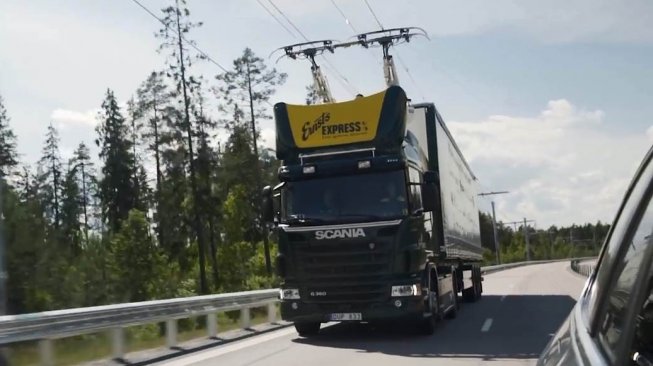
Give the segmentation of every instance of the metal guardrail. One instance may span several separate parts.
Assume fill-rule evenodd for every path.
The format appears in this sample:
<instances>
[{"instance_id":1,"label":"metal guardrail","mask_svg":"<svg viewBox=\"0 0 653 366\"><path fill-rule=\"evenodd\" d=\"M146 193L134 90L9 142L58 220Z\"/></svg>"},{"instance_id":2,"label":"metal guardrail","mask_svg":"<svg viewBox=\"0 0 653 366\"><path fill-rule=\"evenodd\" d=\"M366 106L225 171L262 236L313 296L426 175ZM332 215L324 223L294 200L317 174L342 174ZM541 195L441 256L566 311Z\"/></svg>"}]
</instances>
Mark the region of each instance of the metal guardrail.
<instances>
[{"instance_id":1,"label":"metal guardrail","mask_svg":"<svg viewBox=\"0 0 653 366\"><path fill-rule=\"evenodd\" d=\"M141 302L72 309L8 316L0 316L0 346L23 341L38 341L41 364L47 366L54 364L53 340L79 335L109 331L111 335L113 359L122 360L125 354L125 327L161 322L166 323L166 347L171 348L177 346L177 320L185 318L207 315L207 337L216 337L218 332L217 313L235 310L240 310L240 324L243 330L251 326L250 308L267 306L269 323L276 322L276 306L279 296L279 289L262 290ZM527 265L565 261L571 259L562 259L511 263L482 267L480 272L487 274L503 270ZM592 258L575 258L573 263Z\"/></svg>"},{"instance_id":2,"label":"metal guardrail","mask_svg":"<svg viewBox=\"0 0 653 366\"><path fill-rule=\"evenodd\" d=\"M503 270L508 269L519 267L527 265L541 264L558 262L577 261L584 261L594 259L597 257L583 257L581 258L574 258L572 259L568 258L564 259L544 260L533 261L517 262L505 264L489 266L481 267L481 274L487 274Z\"/></svg>"},{"instance_id":3,"label":"metal guardrail","mask_svg":"<svg viewBox=\"0 0 653 366\"><path fill-rule=\"evenodd\" d=\"M588 278L593 272L596 266L596 262L586 262L590 259L573 259L571 262L571 269L575 272Z\"/></svg>"},{"instance_id":4,"label":"metal guardrail","mask_svg":"<svg viewBox=\"0 0 653 366\"><path fill-rule=\"evenodd\" d=\"M202 315L207 315L207 332L209 337L216 337L218 332L217 313L234 310L240 310L240 326L245 329L250 327L250 308L268 306L268 321L272 324L276 319L276 305L279 295L279 289L262 290L142 302L61 310L11 316L0 316L0 345L26 341L39 341L39 351L42 366L55 364L52 340L79 335L107 331L111 333L113 359L123 359L125 351L125 327L166 321L166 346L171 348L177 345L177 320Z\"/></svg>"}]
</instances>

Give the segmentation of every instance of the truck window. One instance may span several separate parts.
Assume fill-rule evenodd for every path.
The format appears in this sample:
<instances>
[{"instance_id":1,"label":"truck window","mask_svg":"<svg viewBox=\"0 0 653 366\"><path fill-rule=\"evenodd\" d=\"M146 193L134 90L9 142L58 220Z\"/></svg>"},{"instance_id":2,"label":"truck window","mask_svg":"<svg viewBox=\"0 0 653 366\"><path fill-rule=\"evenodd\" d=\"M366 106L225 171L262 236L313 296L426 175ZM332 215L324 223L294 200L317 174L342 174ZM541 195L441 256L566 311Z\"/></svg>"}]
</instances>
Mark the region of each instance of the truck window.
<instances>
[{"instance_id":1,"label":"truck window","mask_svg":"<svg viewBox=\"0 0 653 366\"><path fill-rule=\"evenodd\" d=\"M412 213L422 208L421 185L421 175L419 171L413 167L409 167L408 170L409 174L409 178L410 202Z\"/></svg>"},{"instance_id":2,"label":"truck window","mask_svg":"<svg viewBox=\"0 0 653 366\"><path fill-rule=\"evenodd\" d=\"M319 219L321 221L368 221L380 218L387 219L405 217L408 213L408 201L404 171L376 172L344 176L317 178L289 183L284 193L284 200L283 221Z\"/></svg>"}]
</instances>

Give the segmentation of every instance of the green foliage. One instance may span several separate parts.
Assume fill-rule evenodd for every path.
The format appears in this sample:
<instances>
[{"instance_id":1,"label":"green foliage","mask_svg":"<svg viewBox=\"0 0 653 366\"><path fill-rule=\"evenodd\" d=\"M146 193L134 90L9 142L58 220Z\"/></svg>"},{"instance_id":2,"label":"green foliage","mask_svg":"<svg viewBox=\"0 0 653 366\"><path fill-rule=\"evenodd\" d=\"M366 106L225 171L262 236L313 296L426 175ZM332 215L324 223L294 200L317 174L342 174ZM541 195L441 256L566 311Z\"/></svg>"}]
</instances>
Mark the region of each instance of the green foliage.
<instances>
[{"instance_id":1,"label":"green foliage","mask_svg":"<svg viewBox=\"0 0 653 366\"><path fill-rule=\"evenodd\" d=\"M158 298L165 289L160 287L167 272L167 260L159 248L157 248L149 232L150 228L144 213L134 209L129 214L121 229L113 239L109 255L109 266L112 274L113 292L117 297L116 302L127 302L144 301L149 299Z\"/></svg>"},{"instance_id":2,"label":"green foliage","mask_svg":"<svg viewBox=\"0 0 653 366\"><path fill-rule=\"evenodd\" d=\"M18 163L16 148L16 138L12 130L9 125L10 120L1 95L0 96L0 176L4 177L8 176L10 172Z\"/></svg>"},{"instance_id":3,"label":"green foliage","mask_svg":"<svg viewBox=\"0 0 653 366\"><path fill-rule=\"evenodd\" d=\"M96 129L98 136L96 143L100 148L100 157L103 161L102 173L103 177L99 184L99 194L101 199L103 219L113 232L119 232L122 221L126 219L130 210L135 207L138 200L134 179L134 175L136 170L134 157L131 150L132 144L130 140L128 127L119 107L113 91L107 90L106 97L102 104L102 111L99 117L100 123Z\"/></svg>"}]
</instances>

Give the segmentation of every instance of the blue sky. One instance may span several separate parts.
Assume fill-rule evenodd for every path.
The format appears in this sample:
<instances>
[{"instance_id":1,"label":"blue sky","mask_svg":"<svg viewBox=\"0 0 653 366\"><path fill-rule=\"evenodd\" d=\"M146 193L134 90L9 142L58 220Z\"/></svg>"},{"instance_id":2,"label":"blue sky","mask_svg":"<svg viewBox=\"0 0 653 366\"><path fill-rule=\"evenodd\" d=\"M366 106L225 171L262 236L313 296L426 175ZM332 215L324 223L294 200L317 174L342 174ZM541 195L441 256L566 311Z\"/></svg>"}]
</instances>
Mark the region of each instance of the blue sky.
<instances>
[{"instance_id":1,"label":"blue sky","mask_svg":"<svg viewBox=\"0 0 653 366\"><path fill-rule=\"evenodd\" d=\"M432 40L419 39L395 49L415 81L407 75L402 64L398 64L400 81L414 101L434 101L486 189L508 189L513 193L497 199L500 218L510 221L526 216L537 220L538 226L610 219L637 164L653 141L652 119L653 111L653 3L645 0L609 1L600 0L552 1L410 1L368 0L385 27L420 26L428 31ZM94 115L108 86L124 101L128 99L151 70L163 68L164 57L156 53L157 41L153 35L160 25L130 0L92 1L3 0L0 4L0 90L18 136L23 161L34 163L38 158L46 127L51 121L61 129L63 154L69 154L80 141L93 142ZM227 68L246 45L265 58L276 48L303 40L282 28L256 0L189 0L193 17L206 23L192 35L201 48ZM346 40L354 34L350 25L362 32L379 28L362 0L333 0L348 17L349 26L330 0L272 0L309 38ZM370 94L384 88L378 50L345 49L327 58L357 91ZM308 63L283 59L275 67L289 74L288 82L281 87L273 101L301 102L310 77ZM328 65L323 66L338 101L352 96ZM196 66L193 71L210 79L221 70L209 63ZM261 123L266 144L273 140L272 122ZM143 4L155 11L167 5L168 1L142 0ZM273 11L269 0L260 1Z\"/></svg>"}]
</instances>

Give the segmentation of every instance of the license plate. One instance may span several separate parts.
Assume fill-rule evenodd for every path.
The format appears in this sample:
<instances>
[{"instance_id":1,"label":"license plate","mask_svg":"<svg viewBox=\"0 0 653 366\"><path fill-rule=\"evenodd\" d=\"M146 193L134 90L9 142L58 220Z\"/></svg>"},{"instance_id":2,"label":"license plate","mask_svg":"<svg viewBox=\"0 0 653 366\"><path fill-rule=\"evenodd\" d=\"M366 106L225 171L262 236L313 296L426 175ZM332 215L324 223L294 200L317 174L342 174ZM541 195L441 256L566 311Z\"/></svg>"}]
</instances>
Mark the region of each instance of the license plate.
<instances>
[{"instance_id":1,"label":"license plate","mask_svg":"<svg viewBox=\"0 0 653 366\"><path fill-rule=\"evenodd\" d=\"M335 313L329 315L329 319L332 321L358 321L362 320L362 314L360 313Z\"/></svg>"}]
</instances>

